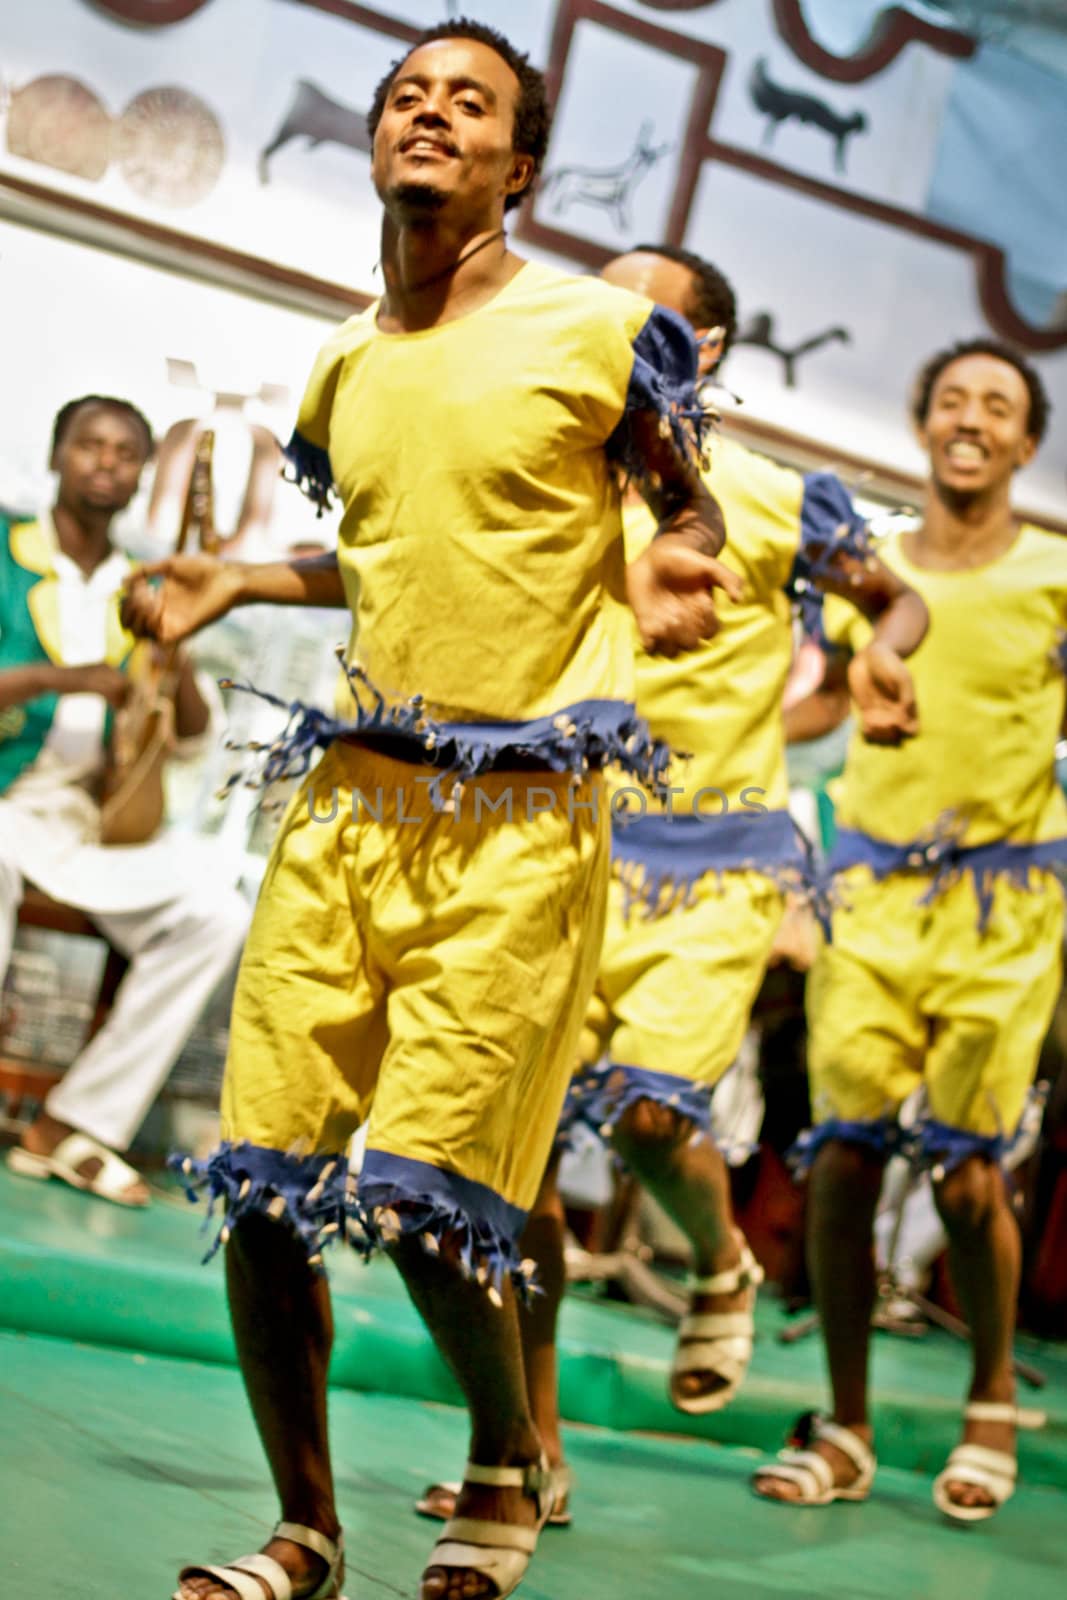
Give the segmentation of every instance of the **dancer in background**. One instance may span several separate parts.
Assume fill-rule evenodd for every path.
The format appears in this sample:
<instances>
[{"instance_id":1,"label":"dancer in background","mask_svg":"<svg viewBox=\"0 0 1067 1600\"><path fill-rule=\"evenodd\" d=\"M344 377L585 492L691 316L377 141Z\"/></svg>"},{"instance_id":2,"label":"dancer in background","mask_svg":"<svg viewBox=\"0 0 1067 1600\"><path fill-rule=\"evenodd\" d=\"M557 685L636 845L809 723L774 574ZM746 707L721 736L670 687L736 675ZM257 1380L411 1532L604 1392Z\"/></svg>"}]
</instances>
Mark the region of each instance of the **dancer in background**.
<instances>
[{"instance_id":1,"label":"dancer in background","mask_svg":"<svg viewBox=\"0 0 1067 1600\"><path fill-rule=\"evenodd\" d=\"M1012 479L1032 459L1047 426L1048 401L1038 374L1009 347L980 339L935 354L920 373L913 414L929 458L930 481L922 524L885 541L882 559L927 602L931 629L911 664L923 720L919 734L897 751L854 739L847 757L832 866L837 901L832 932L809 977L810 1067L814 1128L806 1148L812 1167L808 1214L808 1260L827 1350L833 1396L832 1421L807 1418L799 1442L754 1478L758 1493L805 1506L867 1497L875 1469L867 1387L869 1332L875 1283L871 1233L885 1162L903 1144L895 1113L916 1088L925 1089L926 1112L906 1136L907 1154L931 1167L936 1202L948 1236L953 1278L973 1335L973 1372L964 1417L964 1439L933 1486L936 1506L958 1522L988 1519L1013 1492L1016 1476L1014 1379L1011 1358L1020 1267L1019 1237L999 1163L1020 1119L1060 986L1063 891L1052 867L1067 858L1067 804L1056 782L1053 750L1064 719L1063 631L1067 625L1067 569L1062 538L1016 521L1011 508ZM827 635L862 650L867 630L855 617L830 617Z\"/></svg>"},{"instance_id":2,"label":"dancer in background","mask_svg":"<svg viewBox=\"0 0 1067 1600\"><path fill-rule=\"evenodd\" d=\"M766 966L782 927L787 888L802 889L806 867L789 814L781 704L793 650L791 591L802 588L809 606L824 592L843 592L871 619L875 637L850 668L868 735L893 742L916 728L905 657L923 636L926 610L908 586L869 555L860 520L840 483L828 474L801 476L727 439L714 439L708 480L725 512L730 536L724 555L744 587L741 602L724 610L715 637L684 658L665 662L635 645L638 705L656 736L691 754L666 808L639 806L646 814L615 820L609 912L596 989L580 1048L584 1065L570 1091L566 1121L580 1119L605 1137L688 1236L694 1257L691 1310L681 1325L669 1390L675 1407L692 1415L718 1410L736 1394L752 1353L754 1296L761 1272L733 1221L727 1170L709 1132L711 1091L737 1056ZM524 1250L537 1261L544 1292L521 1315L530 1403L562 1496L568 1487L559 1428L555 1335L564 1284L563 1215L553 1159L524 1236ZM734 291L716 268L688 251L644 245L605 267L605 280L654 299L689 319L700 342L701 372L709 376L727 351L736 325ZM625 519L630 560L642 561L656 529L639 500ZM419 1502L424 1515L449 1515L456 1486L438 1483Z\"/></svg>"}]
</instances>

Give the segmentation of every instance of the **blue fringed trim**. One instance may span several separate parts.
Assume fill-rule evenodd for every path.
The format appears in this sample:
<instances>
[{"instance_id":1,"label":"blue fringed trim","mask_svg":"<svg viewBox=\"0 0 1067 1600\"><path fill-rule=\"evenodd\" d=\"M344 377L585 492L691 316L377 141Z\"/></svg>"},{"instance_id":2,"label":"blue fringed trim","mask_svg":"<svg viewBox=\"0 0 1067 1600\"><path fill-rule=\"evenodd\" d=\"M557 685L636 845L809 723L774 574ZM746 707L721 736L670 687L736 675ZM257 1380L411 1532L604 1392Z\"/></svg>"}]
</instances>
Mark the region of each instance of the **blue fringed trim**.
<instances>
[{"instance_id":1,"label":"blue fringed trim","mask_svg":"<svg viewBox=\"0 0 1067 1600\"><path fill-rule=\"evenodd\" d=\"M320 1267L323 1245L345 1236L346 1202L353 1200L345 1157L318 1153L305 1157L265 1147L224 1142L204 1162L174 1154L167 1164L181 1176L189 1201L197 1203L207 1190L208 1210L203 1229L209 1230L218 1200L223 1202L224 1214L221 1226L203 1260L209 1261L227 1241L236 1223L252 1212L268 1215L287 1226L303 1242L312 1266Z\"/></svg>"},{"instance_id":2,"label":"blue fringed trim","mask_svg":"<svg viewBox=\"0 0 1067 1600\"><path fill-rule=\"evenodd\" d=\"M311 443L295 430L283 452L284 460L290 471L282 471L286 481L294 483L316 506L319 517L332 506L334 487L333 473L328 451Z\"/></svg>"},{"instance_id":3,"label":"blue fringed trim","mask_svg":"<svg viewBox=\"0 0 1067 1600\"><path fill-rule=\"evenodd\" d=\"M797 603L804 631L819 642L823 642L822 616L823 594L819 583L840 572L836 565L842 555L864 563L873 552L873 545L866 521L856 509L840 480L831 472L805 474L801 516L801 541L786 592Z\"/></svg>"},{"instance_id":4,"label":"blue fringed trim","mask_svg":"<svg viewBox=\"0 0 1067 1600\"><path fill-rule=\"evenodd\" d=\"M670 431L680 456L699 469L704 467L704 446L711 419L698 394L697 344L689 323L679 315L657 304L632 345L634 359L623 417L607 443L608 455L640 483L647 475L647 466L632 437L628 419L636 412L655 412Z\"/></svg>"},{"instance_id":5,"label":"blue fringed trim","mask_svg":"<svg viewBox=\"0 0 1067 1600\"><path fill-rule=\"evenodd\" d=\"M910 1153L911 1146L907 1142L914 1133L914 1129L902 1130L897 1122L889 1117L867 1120L853 1120L830 1118L803 1132L787 1153L787 1158L797 1177L806 1175L822 1148L828 1143L835 1141L861 1145L888 1159L893 1155Z\"/></svg>"},{"instance_id":6,"label":"blue fringed trim","mask_svg":"<svg viewBox=\"0 0 1067 1600\"><path fill-rule=\"evenodd\" d=\"M1067 837L1025 845L1000 840L986 845L965 846L960 843L964 823L947 813L927 832L908 845L895 845L857 830L839 829L826 870L829 878L859 864L868 867L876 879L884 879L893 874L931 875L932 880L917 903L929 906L954 882L964 875L971 877L978 905L978 927L983 932L991 915L997 881L1006 879L1022 889L1031 887L1031 872L1050 870L1067 862Z\"/></svg>"},{"instance_id":7,"label":"blue fringed trim","mask_svg":"<svg viewBox=\"0 0 1067 1600\"><path fill-rule=\"evenodd\" d=\"M918 1123L914 1130L916 1147L915 1160L919 1166L935 1168L939 1175L951 1173L973 1156L981 1156L993 1164L1002 1165L1007 1144L1001 1135L985 1136L928 1118Z\"/></svg>"},{"instance_id":8,"label":"blue fringed trim","mask_svg":"<svg viewBox=\"0 0 1067 1600\"><path fill-rule=\"evenodd\" d=\"M580 1121L604 1138L609 1140L617 1122L632 1105L647 1100L676 1112L681 1117L693 1122L701 1132L707 1133L711 1125L711 1088L681 1076L625 1065L610 1060L579 1069L572 1080L564 1106L560 1132L569 1134Z\"/></svg>"},{"instance_id":9,"label":"blue fringed trim","mask_svg":"<svg viewBox=\"0 0 1067 1600\"><path fill-rule=\"evenodd\" d=\"M1059 637L1053 653L1053 661L1067 677L1067 632L1062 632Z\"/></svg>"},{"instance_id":10,"label":"blue fringed trim","mask_svg":"<svg viewBox=\"0 0 1067 1600\"><path fill-rule=\"evenodd\" d=\"M536 1290L534 1262L522 1259L516 1246L525 1224L527 1212L507 1202L488 1186L419 1161L371 1149L365 1155L358 1186L358 1218L367 1240L366 1251L393 1246L403 1237L418 1237L428 1254L439 1255L443 1240L458 1251L458 1262L463 1275L486 1287L492 1300L499 1303L501 1286L509 1276L521 1298L528 1299Z\"/></svg>"},{"instance_id":11,"label":"blue fringed trim","mask_svg":"<svg viewBox=\"0 0 1067 1600\"><path fill-rule=\"evenodd\" d=\"M437 722L426 713L422 695L390 705L359 666L343 663L353 694L357 714L351 719L336 718L301 701L287 702L252 685L222 679L222 687L254 695L288 714L286 724L273 743L228 744L228 748L252 753L255 762L228 778L222 794L241 782L251 788L265 788L277 781L305 776L315 752L338 740L385 734L410 740L411 757L440 769L441 777L430 791L435 809L448 809L441 785L461 783L492 770L507 770L508 760L534 761L546 771L583 776L606 765L616 766L660 796L664 795L674 754L665 742L652 737L647 724L626 701L584 700L549 716L525 722ZM368 708L360 694L371 696Z\"/></svg>"},{"instance_id":12,"label":"blue fringed trim","mask_svg":"<svg viewBox=\"0 0 1067 1600\"><path fill-rule=\"evenodd\" d=\"M787 811L749 811L710 816L697 813L678 813L667 815L613 816L613 868L624 889L624 918L628 918L638 905L648 920L691 905L697 884L708 874L750 870L759 872L785 891L814 894L817 881L812 852Z\"/></svg>"}]
</instances>

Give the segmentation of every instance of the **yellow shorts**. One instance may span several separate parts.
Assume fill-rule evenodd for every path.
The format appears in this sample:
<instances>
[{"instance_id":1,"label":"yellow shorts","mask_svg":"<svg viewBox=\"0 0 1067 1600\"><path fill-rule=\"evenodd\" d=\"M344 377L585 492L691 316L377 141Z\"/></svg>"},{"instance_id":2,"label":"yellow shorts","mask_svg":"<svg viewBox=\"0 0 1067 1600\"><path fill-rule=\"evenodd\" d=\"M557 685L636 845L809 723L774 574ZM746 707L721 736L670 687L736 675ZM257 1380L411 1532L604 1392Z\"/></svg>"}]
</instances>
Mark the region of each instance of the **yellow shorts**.
<instances>
[{"instance_id":1,"label":"yellow shorts","mask_svg":"<svg viewBox=\"0 0 1067 1600\"><path fill-rule=\"evenodd\" d=\"M429 787L434 771L336 742L291 803L269 862L238 978L222 1104L223 1135L234 1181L236 1155L249 1146L286 1159L285 1181L276 1181L278 1161L245 1174L268 1193L311 1191L320 1218L324 1165L331 1204L346 1142L367 1121L367 1148L359 1182L360 1215L376 1213L383 1231L469 1232L472 1257L482 1263L513 1243L534 1197L549 1153L594 978L602 931L609 862L609 827L598 775L574 789L569 775L500 772L467 782L456 815L434 810Z\"/></svg>"},{"instance_id":2,"label":"yellow shorts","mask_svg":"<svg viewBox=\"0 0 1067 1600\"><path fill-rule=\"evenodd\" d=\"M762 872L732 870L705 874L694 887L689 905L649 919L637 904L625 915L626 893L618 875L612 877L603 953L580 1047L583 1068L609 1058L594 1074L581 1070L568 1109L569 1116L585 1099L581 1084L602 1090L579 1115L595 1125L615 1120L628 1105L643 1097L671 1105L705 1129L709 1124L710 1092L738 1055L784 908L784 893Z\"/></svg>"},{"instance_id":3,"label":"yellow shorts","mask_svg":"<svg viewBox=\"0 0 1067 1600\"><path fill-rule=\"evenodd\" d=\"M972 879L962 875L927 905L918 904L931 883L928 877L896 874L877 882L865 866L842 873L835 882L844 904L833 914L833 942L823 947L808 979L809 1067L814 1122L885 1123L920 1084L925 1085L931 1122L987 1141L1013 1133L1018 1123L1060 988L1064 892L1053 874L1034 871L1029 889L1005 879L996 882L991 916L983 932L979 927L979 907Z\"/></svg>"}]
</instances>

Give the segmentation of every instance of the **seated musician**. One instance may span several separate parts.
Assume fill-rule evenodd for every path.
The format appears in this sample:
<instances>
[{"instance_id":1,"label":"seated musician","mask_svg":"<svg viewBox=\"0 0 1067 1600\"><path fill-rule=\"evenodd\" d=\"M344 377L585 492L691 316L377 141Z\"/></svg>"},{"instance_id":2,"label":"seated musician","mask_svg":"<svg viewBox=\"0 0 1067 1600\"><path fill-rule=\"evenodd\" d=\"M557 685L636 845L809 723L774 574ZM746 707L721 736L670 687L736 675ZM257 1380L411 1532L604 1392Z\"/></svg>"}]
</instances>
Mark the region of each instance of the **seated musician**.
<instances>
[{"instance_id":1,"label":"seated musician","mask_svg":"<svg viewBox=\"0 0 1067 1600\"><path fill-rule=\"evenodd\" d=\"M107 1020L48 1097L38 1117L7 1156L11 1170L28 1177L55 1177L119 1204L144 1205L149 1192L133 1168L116 1153L128 1148L211 995L236 959L249 921L244 899L209 867L205 841L167 837L124 846L101 844L100 794L113 715L127 699L130 681L126 671L134 641L120 627L117 598L132 564L111 542L111 521L130 503L153 448L151 429L142 414L126 400L91 396L64 405L54 424L51 467L58 475L58 494L52 514L18 524L0 516L0 983L7 969L18 908L27 882L85 913L131 964ZM195 754L210 735L211 712L187 657L177 661L172 754Z\"/></svg>"}]
</instances>

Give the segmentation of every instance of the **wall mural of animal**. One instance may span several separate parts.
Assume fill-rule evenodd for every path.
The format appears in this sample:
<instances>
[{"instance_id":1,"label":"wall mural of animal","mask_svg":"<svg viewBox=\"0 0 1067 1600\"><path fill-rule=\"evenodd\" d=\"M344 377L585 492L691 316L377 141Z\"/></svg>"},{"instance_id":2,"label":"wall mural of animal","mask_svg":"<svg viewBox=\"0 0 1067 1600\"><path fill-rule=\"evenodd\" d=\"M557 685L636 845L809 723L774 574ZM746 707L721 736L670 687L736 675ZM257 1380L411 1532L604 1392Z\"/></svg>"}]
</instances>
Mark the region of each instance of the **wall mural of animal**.
<instances>
[{"instance_id":1,"label":"wall mural of animal","mask_svg":"<svg viewBox=\"0 0 1067 1600\"><path fill-rule=\"evenodd\" d=\"M808 337L790 348L783 347L775 338L775 319L773 313L766 311L755 312L742 326L733 340L734 346L747 345L765 349L782 361L785 387L797 387L797 363L800 358L829 343L836 342L848 344L852 339L850 331L842 326L833 326Z\"/></svg>"},{"instance_id":2,"label":"wall mural of animal","mask_svg":"<svg viewBox=\"0 0 1067 1600\"><path fill-rule=\"evenodd\" d=\"M780 124L793 120L822 129L830 136L834 144L834 163L836 171L845 172L848 139L868 130L868 118L861 109L844 116L816 96L789 88L775 82L769 75L766 57L761 56L755 62L749 80L750 97L757 108L767 119L763 141L764 145L770 145Z\"/></svg>"},{"instance_id":3,"label":"wall mural of animal","mask_svg":"<svg viewBox=\"0 0 1067 1600\"><path fill-rule=\"evenodd\" d=\"M335 143L364 154L371 154L371 141L367 126L367 113L334 100L310 80L301 79L296 82L291 103L274 137L260 154L258 166L260 181L267 184L270 180L269 160L277 151L294 139L305 138L310 150L326 143Z\"/></svg>"},{"instance_id":4,"label":"wall mural of animal","mask_svg":"<svg viewBox=\"0 0 1067 1600\"><path fill-rule=\"evenodd\" d=\"M655 130L652 121L645 121L640 127L632 150L624 161L612 167L596 168L574 165L562 166L546 174L541 183L540 194L551 197L551 209L558 214L576 203L599 207L608 211L616 228L625 234L631 226L630 204L634 190L649 171L669 153L671 144L654 146L651 142Z\"/></svg>"}]
</instances>

